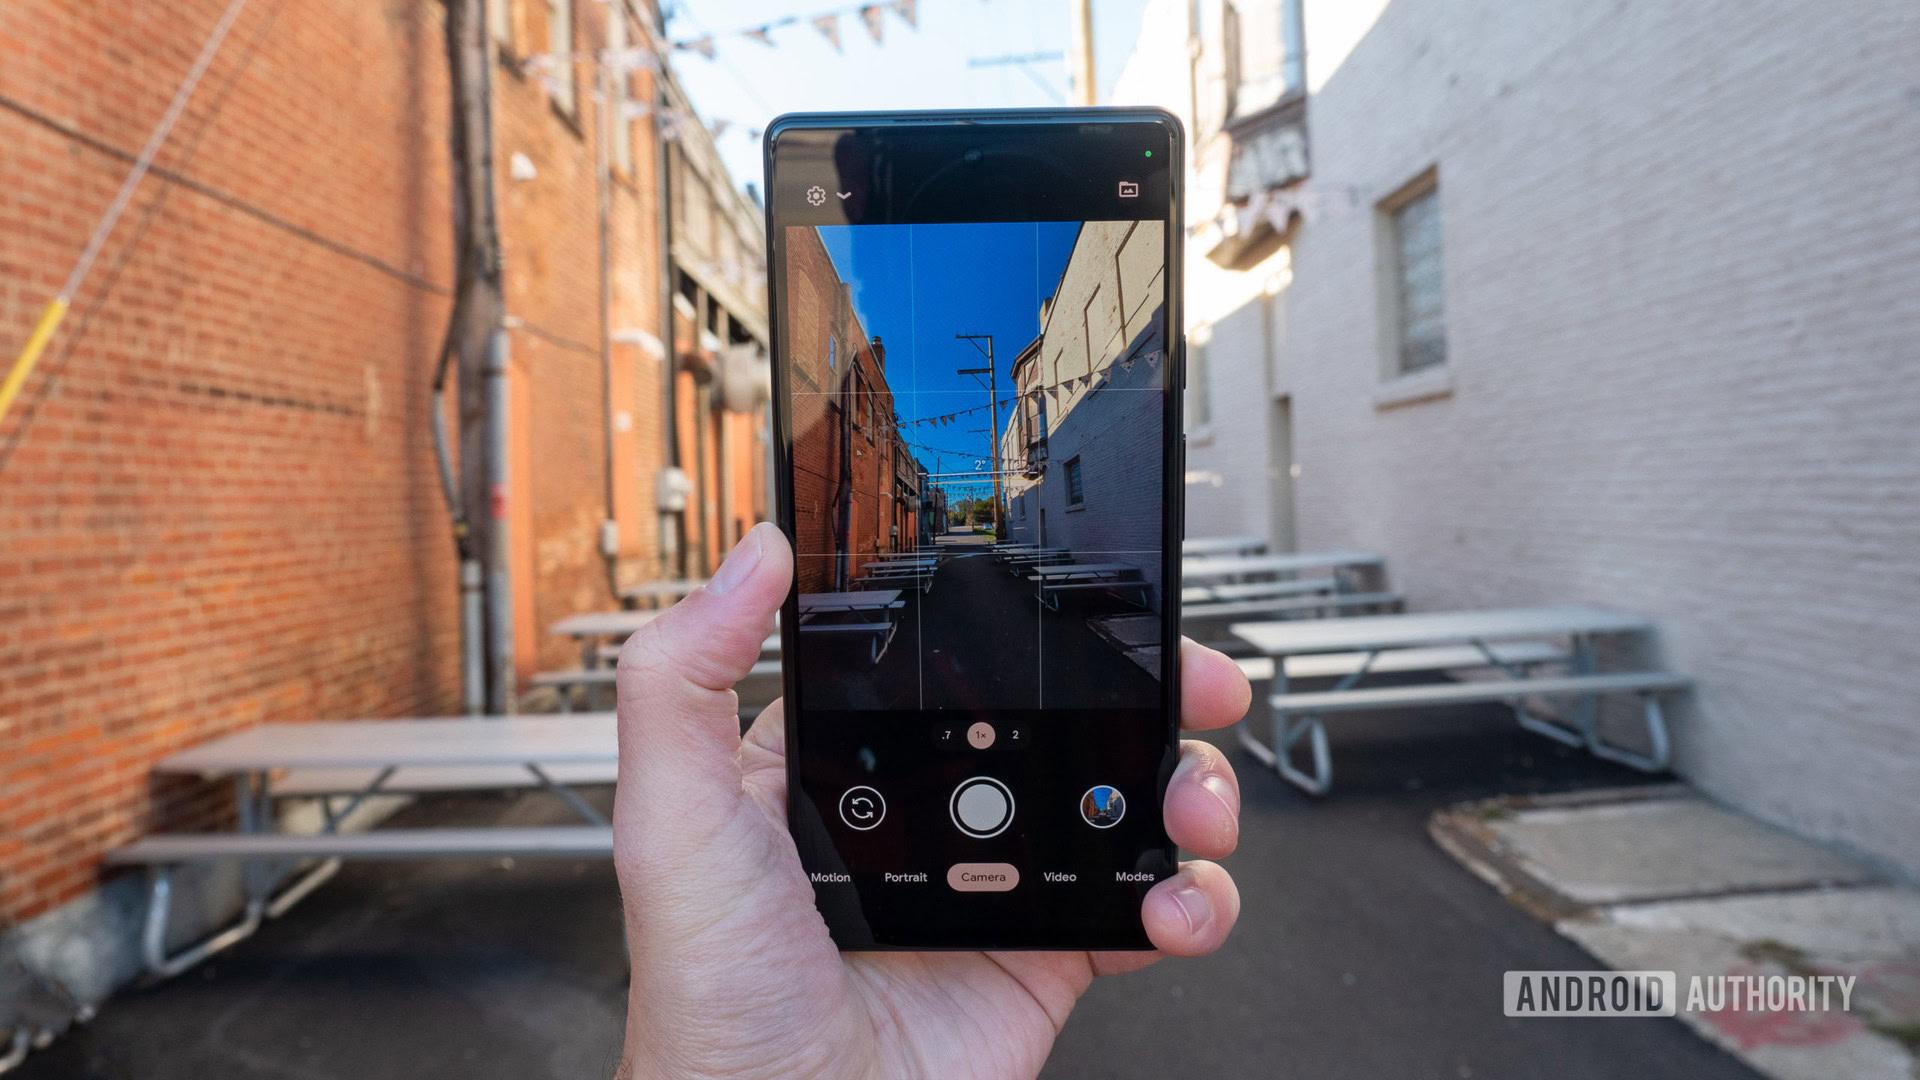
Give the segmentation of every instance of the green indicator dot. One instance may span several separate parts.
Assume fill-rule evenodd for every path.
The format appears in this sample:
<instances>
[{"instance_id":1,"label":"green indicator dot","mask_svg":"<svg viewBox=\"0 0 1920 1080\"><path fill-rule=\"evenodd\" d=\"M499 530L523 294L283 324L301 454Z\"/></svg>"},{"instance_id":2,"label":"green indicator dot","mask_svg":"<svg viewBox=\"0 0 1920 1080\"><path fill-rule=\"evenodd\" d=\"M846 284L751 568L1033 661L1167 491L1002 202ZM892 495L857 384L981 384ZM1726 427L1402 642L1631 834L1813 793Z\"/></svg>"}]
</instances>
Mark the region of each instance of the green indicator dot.
<instances>
[{"instance_id":1,"label":"green indicator dot","mask_svg":"<svg viewBox=\"0 0 1920 1080\"><path fill-rule=\"evenodd\" d=\"M1147 150L1144 152L1144 156L1150 158L1153 156L1153 152L1151 150Z\"/></svg>"}]
</instances>

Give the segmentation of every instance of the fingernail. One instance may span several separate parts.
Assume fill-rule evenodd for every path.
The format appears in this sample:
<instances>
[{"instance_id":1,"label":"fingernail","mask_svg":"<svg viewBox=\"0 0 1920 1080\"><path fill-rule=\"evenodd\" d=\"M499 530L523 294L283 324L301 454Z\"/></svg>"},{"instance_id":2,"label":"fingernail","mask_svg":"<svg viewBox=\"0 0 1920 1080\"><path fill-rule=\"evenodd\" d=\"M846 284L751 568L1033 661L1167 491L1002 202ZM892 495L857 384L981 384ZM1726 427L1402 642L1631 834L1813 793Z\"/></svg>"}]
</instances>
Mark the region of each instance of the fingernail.
<instances>
[{"instance_id":1,"label":"fingernail","mask_svg":"<svg viewBox=\"0 0 1920 1080\"><path fill-rule=\"evenodd\" d=\"M739 542L707 584L708 591L717 594L725 594L750 576L759 564L764 552L762 533L763 524L753 527Z\"/></svg>"},{"instance_id":2,"label":"fingernail","mask_svg":"<svg viewBox=\"0 0 1920 1080\"><path fill-rule=\"evenodd\" d=\"M1175 890L1170 895L1183 914L1190 934L1199 935L1213 920L1213 905L1203 890L1196 885L1188 885Z\"/></svg>"},{"instance_id":3,"label":"fingernail","mask_svg":"<svg viewBox=\"0 0 1920 1080\"><path fill-rule=\"evenodd\" d=\"M1209 774L1200 781L1202 787L1214 795L1223 805L1230 815L1237 816L1239 811L1238 794L1233 785L1224 777L1217 774Z\"/></svg>"}]
</instances>

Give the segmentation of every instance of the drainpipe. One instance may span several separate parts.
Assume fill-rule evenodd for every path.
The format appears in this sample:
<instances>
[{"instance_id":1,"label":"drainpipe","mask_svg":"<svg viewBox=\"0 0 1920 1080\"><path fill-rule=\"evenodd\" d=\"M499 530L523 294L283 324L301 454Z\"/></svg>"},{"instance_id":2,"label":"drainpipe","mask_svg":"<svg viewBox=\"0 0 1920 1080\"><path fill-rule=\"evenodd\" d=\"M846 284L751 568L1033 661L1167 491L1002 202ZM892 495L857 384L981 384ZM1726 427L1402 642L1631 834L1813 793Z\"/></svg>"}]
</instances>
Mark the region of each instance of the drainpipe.
<instances>
[{"instance_id":1,"label":"drainpipe","mask_svg":"<svg viewBox=\"0 0 1920 1080\"><path fill-rule=\"evenodd\" d=\"M482 511L488 504L483 448L487 441L482 373L489 336L499 332L504 307L501 285L502 266L493 190L490 103L490 49L482 0L454 0L449 6L446 35L451 86L450 152L453 177L454 230L457 242L454 302L433 382L431 428L443 495L448 501L460 570L463 707L472 715L488 707L486 585L475 524L492 544L491 516ZM456 358L459 364L459 416L464 476L455 477L445 418L447 371Z\"/></svg>"},{"instance_id":2,"label":"drainpipe","mask_svg":"<svg viewBox=\"0 0 1920 1080\"><path fill-rule=\"evenodd\" d=\"M663 468L656 484L659 513L659 548L667 576L685 578L684 511L665 510L667 477L680 466L677 430L677 384L678 364L674 328L675 267L671 251L671 159L668 136L670 130L669 99L665 85L666 73L664 62L654 75L656 86L654 115L656 171L656 233L658 240L659 338L664 349L662 430L664 441Z\"/></svg>"},{"instance_id":3,"label":"drainpipe","mask_svg":"<svg viewBox=\"0 0 1920 1080\"><path fill-rule=\"evenodd\" d=\"M596 177L597 183L601 389L603 396L603 458L605 511L600 534L600 549L610 596L617 603L621 601L618 577L619 533L615 512L614 427L614 405L611 374L612 356L610 253L610 163L608 150L614 123L626 120L612 116L615 106L606 58L596 64L598 95L596 106L601 122L596 143ZM624 19L624 12L616 7L610 11L610 18Z\"/></svg>"},{"instance_id":4,"label":"drainpipe","mask_svg":"<svg viewBox=\"0 0 1920 1080\"><path fill-rule=\"evenodd\" d=\"M508 516L510 485L508 439L510 404L508 375L510 365L509 340L505 328L495 328L487 344L484 373L486 393L486 446L485 461L490 517L488 532L486 578L489 642L491 652L489 706L497 716L515 713L515 666Z\"/></svg>"}]
</instances>

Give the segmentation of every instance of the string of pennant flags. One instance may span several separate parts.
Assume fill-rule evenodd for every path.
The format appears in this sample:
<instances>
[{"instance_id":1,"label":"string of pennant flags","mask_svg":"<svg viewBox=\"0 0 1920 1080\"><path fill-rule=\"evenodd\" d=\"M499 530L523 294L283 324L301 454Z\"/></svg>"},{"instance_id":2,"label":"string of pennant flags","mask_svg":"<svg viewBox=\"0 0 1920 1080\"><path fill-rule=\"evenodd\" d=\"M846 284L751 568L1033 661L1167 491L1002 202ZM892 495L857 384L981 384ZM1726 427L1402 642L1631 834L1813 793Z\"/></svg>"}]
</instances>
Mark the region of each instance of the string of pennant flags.
<instances>
[{"instance_id":1,"label":"string of pennant flags","mask_svg":"<svg viewBox=\"0 0 1920 1080\"><path fill-rule=\"evenodd\" d=\"M1136 362L1145 362L1151 370L1158 370L1164 358L1164 351L1158 349L1120 359L1096 372L1072 377L1048 386L1036 387L990 405L982 405L949 413L908 421L898 421L897 426L902 428L923 426L940 427L949 426L958 419L994 408L1009 408L1022 397L1037 403L1041 395L1077 388L1101 389L1112 379L1112 367L1118 366L1129 373Z\"/></svg>"},{"instance_id":2,"label":"string of pennant flags","mask_svg":"<svg viewBox=\"0 0 1920 1080\"><path fill-rule=\"evenodd\" d=\"M769 47L777 47L772 31L803 23L811 25L837 52L844 49L840 26L842 17L857 17L877 45L883 44L886 15L889 11L912 29L917 29L917 0L889 0L883 3L868 3L830 10L812 15L793 15L719 34L704 34L699 37L673 42L672 47L677 50L695 52L709 60L714 59L718 39L730 37L745 38Z\"/></svg>"},{"instance_id":3,"label":"string of pennant flags","mask_svg":"<svg viewBox=\"0 0 1920 1080\"><path fill-rule=\"evenodd\" d=\"M630 47L596 53L542 53L529 55L520 61L519 68L522 75L540 82L552 96L561 97L568 91L563 75L567 64L583 60L596 60L607 67L610 75L623 76L637 70L659 70L660 59L645 47ZM702 125L696 116L682 109L660 106L644 100L628 100L621 103L618 118L626 122L658 116L661 136L669 141L678 138L690 127L702 127L716 140L737 127L751 139L758 139L763 132L760 127L724 118L716 118Z\"/></svg>"}]
</instances>

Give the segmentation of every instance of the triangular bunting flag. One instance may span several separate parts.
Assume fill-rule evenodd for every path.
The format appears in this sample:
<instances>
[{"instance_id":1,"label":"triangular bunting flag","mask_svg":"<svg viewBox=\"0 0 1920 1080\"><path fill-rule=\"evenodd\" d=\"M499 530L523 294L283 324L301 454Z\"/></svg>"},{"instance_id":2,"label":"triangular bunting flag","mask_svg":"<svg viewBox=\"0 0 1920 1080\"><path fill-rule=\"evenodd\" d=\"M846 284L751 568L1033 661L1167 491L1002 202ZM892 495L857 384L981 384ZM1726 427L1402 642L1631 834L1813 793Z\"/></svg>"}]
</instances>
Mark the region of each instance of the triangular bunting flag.
<instances>
[{"instance_id":1,"label":"triangular bunting flag","mask_svg":"<svg viewBox=\"0 0 1920 1080\"><path fill-rule=\"evenodd\" d=\"M693 40L675 43L675 49L696 52L709 60L714 59L716 51L713 38L709 35Z\"/></svg>"},{"instance_id":2,"label":"triangular bunting flag","mask_svg":"<svg viewBox=\"0 0 1920 1080\"><path fill-rule=\"evenodd\" d=\"M836 51L841 51L841 40L838 22L838 16L834 14L829 14L812 19L812 24L828 41Z\"/></svg>"},{"instance_id":3,"label":"triangular bunting flag","mask_svg":"<svg viewBox=\"0 0 1920 1080\"><path fill-rule=\"evenodd\" d=\"M722 138L731 125L731 121L723 118L712 120L709 126L709 131L713 138L717 139ZM728 277L732 278L733 274L729 272Z\"/></svg>"},{"instance_id":4,"label":"triangular bunting flag","mask_svg":"<svg viewBox=\"0 0 1920 1080\"><path fill-rule=\"evenodd\" d=\"M859 12L866 26L876 45L882 44L884 21L884 13L878 4L870 4L860 8Z\"/></svg>"},{"instance_id":5,"label":"triangular bunting flag","mask_svg":"<svg viewBox=\"0 0 1920 1080\"><path fill-rule=\"evenodd\" d=\"M910 27L917 28L917 0L895 0L888 7Z\"/></svg>"},{"instance_id":6,"label":"triangular bunting flag","mask_svg":"<svg viewBox=\"0 0 1920 1080\"><path fill-rule=\"evenodd\" d=\"M743 36L770 47L774 46L769 27L764 27L743 31Z\"/></svg>"}]
</instances>

